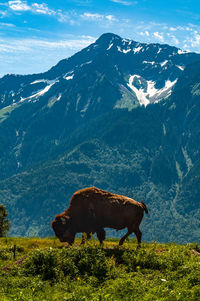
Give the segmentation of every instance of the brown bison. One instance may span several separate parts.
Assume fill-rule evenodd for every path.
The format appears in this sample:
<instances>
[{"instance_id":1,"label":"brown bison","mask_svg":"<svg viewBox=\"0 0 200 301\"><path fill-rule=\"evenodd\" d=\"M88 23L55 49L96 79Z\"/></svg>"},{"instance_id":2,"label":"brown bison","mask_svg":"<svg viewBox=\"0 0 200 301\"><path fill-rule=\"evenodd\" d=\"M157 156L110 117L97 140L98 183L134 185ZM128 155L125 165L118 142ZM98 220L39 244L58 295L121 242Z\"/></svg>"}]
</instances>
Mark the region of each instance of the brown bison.
<instances>
[{"instance_id":1,"label":"brown bison","mask_svg":"<svg viewBox=\"0 0 200 301\"><path fill-rule=\"evenodd\" d=\"M128 232L119 240L119 245L122 245L124 241L130 234L134 232L137 238L138 244L140 244L142 234L139 228L141 222L144 214L144 210L148 214L148 210L144 202L140 203L128 197L104 191L95 187L90 187L78 191L74 193L69 204L69 208L62 213L56 216L52 223L52 227L57 237L63 242L73 243L77 232L87 233L87 238L89 239L91 233L96 233L101 245L105 237L105 227L109 228L113 228L117 230L128 228Z\"/></svg>"}]
</instances>

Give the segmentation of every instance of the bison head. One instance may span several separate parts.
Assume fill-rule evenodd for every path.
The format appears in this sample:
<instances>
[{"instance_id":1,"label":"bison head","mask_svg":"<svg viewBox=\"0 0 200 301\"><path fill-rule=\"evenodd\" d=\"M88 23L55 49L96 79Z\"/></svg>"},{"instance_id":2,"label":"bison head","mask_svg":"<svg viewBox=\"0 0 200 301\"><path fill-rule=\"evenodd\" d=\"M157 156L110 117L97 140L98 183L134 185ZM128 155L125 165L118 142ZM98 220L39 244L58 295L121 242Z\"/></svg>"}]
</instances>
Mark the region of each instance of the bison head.
<instances>
[{"instance_id":1,"label":"bison head","mask_svg":"<svg viewBox=\"0 0 200 301\"><path fill-rule=\"evenodd\" d=\"M75 234L72 229L70 219L70 217L65 215L59 214L61 215L57 215L51 224L56 236L58 237L61 242L67 242L70 244L72 244L74 242Z\"/></svg>"}]
</instances>

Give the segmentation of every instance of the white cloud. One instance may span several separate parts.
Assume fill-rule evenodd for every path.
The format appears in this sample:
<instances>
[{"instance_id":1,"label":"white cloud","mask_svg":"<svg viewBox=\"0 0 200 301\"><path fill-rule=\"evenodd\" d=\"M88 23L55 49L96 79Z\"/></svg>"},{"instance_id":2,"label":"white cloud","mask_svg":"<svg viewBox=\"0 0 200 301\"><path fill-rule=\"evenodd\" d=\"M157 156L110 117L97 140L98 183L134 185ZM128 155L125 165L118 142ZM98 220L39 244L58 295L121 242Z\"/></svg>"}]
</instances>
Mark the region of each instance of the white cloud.
<instances>
[{"instance_id":1,"label":"white cloud","mask_svg":"<svg viewBox=\"0 0 200 301\"><path fill-rule=\"evenodd\" d=\"M30 46L32 45L36 47L38 46L39 47L51 49L59 48L69 48L73 50L81 49L82 48L86 47L91 43L95 41L95 39L91 37L89 38L85 38L66 40L52 41L38 40L34 40L32 39L26 40L27 44Z\"/></svg>"},{"instance_id":2,"label":"white cloud","mask_svg":"<svg viewBox=\"0 0 200 301\"><path fill-rule=\"evenodd\" d=\"M155 38L159 39L161 42L164 42L164 39L163 34L162 34L158 32L154 32L153 34Z\"/></svg>"},{"instance_id":3,"label":"white cloud","mask_svg":"<svg viewBox=\"0 0 200 301\"><path fill-rule=\"evenodd\" d=\"M23 52L28 50L28 47L23 45L23 43L19 43L19 44L15 42L13 43L12 41L11 43L8 41L4 40L0 40L0 49L1 55L4 53L10 53Z\"/></svg>"},{"instance_id":4,"label":"white cloud","mask_svg":"<svg viewBox=\"0 0 200 301\"><path fill-rule=\"evenodd\" d=\"M183 45L183 49L186 50L200 52L200 27L194 26L191 23L189 26L184 29L188 31L183 35L182 43Z\"/></svg>"},{"instance_id":5,"label":"white cloud","mask_svg":"<svg viewBox=\"0 0 200 301\"><path fill-rule=\"evenodd\" d=\"M59 22L64 23L69 22L71 20L68 14L67 13L63 13L60 9L57 13L57 17Z\"/></svg>"},{"instance_id":6,"label":"white cloud","mask_svg":"<svg viewBox=\"0 0 200 301\"><path fill-rule=\"evenodd\" d=\"M112 15L108 15L104 17L106 18L106 19L110 21L117 21L119 20Z\"/></svg>"},{"instance_id":7,"label":"white cloud","mask_svg":"<svg viewBox=\"0 0 200 301\"><path fill-rule=\"evenodd\" d=\"M33 12L44 14L50 15L54 15L57 13L53 10L48 8L48 5L44 3L40 4L36 3L33 3L31 7Z\"/></svg>"},{"instance_id":8,"label":"white cloud","mask_svg":"<svg viewBox=\"0 0 200 301\"><path fill-rule=\"evenodd\" d=\"M30 52L34 51L35 48L52 49L59 49L64 48L73 50L77 50L77 51L87 46L95 41L95 38L90 36L81 36L81 37L74 39L52 41L50 41L38 39L0 39L0 51L4 52L8 52L12 53L16 52Z\"/></svg>"},{"instance_id":9,"label":"white cloud","mask_svg":"<svg viewBox=\"0 0 200 301\"><path fill-rule=\"evenodd\" d=\"M179 40L178 39L175 35L168 33L167 32L167 36L171 39L173 44L177 46L180 44Z\"/></svg>"},{"instance_id":10,"label":"white cloud","mask_svg":"<svg viewBox=\"0 0 200 301\"><path fill-rule=\"evenodd\" d=\"M80 25L80 21L78 17L81 17L81 19L93 21L98 21L103 20L111 22L118 21L118 20L114 15L110 14L109 15L105 14L94 13L86 12L79 16L76 12L73 11L69 12L58 9L56 10L49 8L47 3L39 3L35 2L31 4L28 4L27 1L23 0L11 0L13 1L8 1L7 5L10 9L11 10L15 12L26 12L28 11L34 14L39 14L51 16L56 17L59 22L64 23L68 23L71 25ZM0 14L1 16L1 12L0 10Z\"/></svg>"},{"instance_id":11,"label":"white cloud","mask_svg":"<svg viewBox=\"0 0 200 301\"><path fill-rule=\"evenodd\" d=\"M89 36L74 36L64 39L55 40L33 39L14 39L8 38L0 39L0 54L1 74L14 73L26 74L43 72L47 70L60 61L61 59L69 57L80 50L86 47L90 44L94 42L96 38Z\"/></svg>"},{"instance_id":12,"label":"white cloud","mask_svg":"<svg viewBox=\"0 0 200 301\"><path fill-rule=\"evenodd\" d=\"M170 31L176 31L177 29L178 28L172 27L170 27Z\"/></svg>"},{"instance_id":13,"label":"white cloud","mask_svg":"<svg viewBox=\"0 0 200 301\"><path fill-rule=\"evenodd\" d=\"M39 14L56 17L59 22L64 23L68 22L71 25L77 24L79 23L74 21L70 16L68 12L63 11L60 9L55 10L50 8L49 8L47 3L37 3L35 2L30 5L27 4L27 1L18 0L8 1L8 6L12 11L17 12L24 12L28 11L34 14ZM0 13L1 15L1 10Z\"/></svg>"},{"instance_id":14,"label":"white cloud","mask_svg":"<svg viewBox=\"0 0 200 301\"><path fill-rule=\"evenodd\" d=\"M104 15L96 13L90 13L86 12L80 16L84 19L97 20L105 18L104 17Z\"/></svg>"},{"instance_id":15,"label":"white cloud","mask_svg":"<svg viewBox=\"0 0 200 301\"><path fill-rule=\"evenodd\" d=\"M28 5L26 1L16 0L12 1L9 1L8 4L9 8L14 11L22 11L20 12L27 11L31 11L32 13L48 15L56 15L57 12L51 9L49 9L48 5L45 3L40 4L36 3L34 3L30 5Z\"/></svg>"},{"instance_id":16,"label":"white cloud","mask_svg":"<svg viewBox=\"0 0 200 301\"><path fill-rule=\"evenodd\" d=\"M30 5L28 5L26 1L16 0L12 1L10 1L9 0L8 5L11 10L20 12L27 11L31 11L32 13L50 15L55 15L56 13L57 12L53 10L48 8L48 5L45 3L40 4L36 3L34 3Z\"/></svg>"},{"instance_id":17,"label":"white cloud","mask_svg":"<svg viewBox=\"0 0 200 301\"><path fill-rule=\"evenodd\" d=\"M7 16L7 11L4 11L0 10L0 18L3 18Z\"/></svg>"},{"instance_id":18,"label":"white cloud","mask_svg":"<svg viewBox=\"0 0 200 301\"><path fill-rule=\"evenodd\" d=\"M148 36L150 36L149 31L146 30L146 31L138 33L142 36L150 37Z\"/></svg>"},{"instance_id":19,"label":"white cloud","mask_svg":"<svg viewBox=\"0 0 200 301\"><path fill-rule=\"evenodd\" d=\"M31 10L31 7L27 5L27 2L26 1L16 0L14 1L8 1L8 4L10 8L11 9L15 11L26 11Z\"/></svg>"},{"instance_id":20,"label":"white cloud","mask_svg":"<svg viewBox=\"0 0 200 301\"><path fill-rule=\"evenodd\" d=\"M118 0L109 0L112 2L120 4L127 6L134 4L137 4L137 1L131 2L132 1Z\"/></svg>"},{"instance_id":21,"label":"white cloud","mask_svg":"<svg viewBox=\"0 0 200 301\"><path fill-rule=\"evenodd\" d=\"M17 26L11 23L4 23L0 22L0 26L7 27L15 27Z\"/></svg>"},{"instance_id":22,"label":"white cloud","mask_svg":"<svg viewBox=\"0 0 200 301\"><path fill-rule=\"evenodd\" d=\"M185 25L179 25L173 24L168 26L164 23L147 22L141 21L134 25L134 30L129 34L129 38L143 42L152 43L154 42L163 43L178 47L184 50L200 53L200 26L193 24L189 23ZM125 34L127 35L128 29ZM149 37L148 35L149 32Z\"/></svg>"},{"instance_id":23,"label":"white cloud","mask_svg":"<svg viewBox=\"0 0 200 301\"><path fill-rule=\"evenodd\" d=\"M200 46L200 34L195 30L193 33L193 39L192 37L189 41L192 47L196 47Z\"/></svg>"},{"instance_id":24,"label":"white cloud","mask_svg":"<svg viewBox=\"0 0 200 301\"><path fill-rule=\"evenodd\" d=\"M80 15L81 18L89 21L95 21L106 20L111 22L118 21L118 19L113 15L106 15L97 13L93 13L85 12L84 14Z\"/></svg>"},{"instance_id":25,"label":"white cloud","mask_svg":"<svg viewBox=\"0 0 200 301\"><path fill-rule=\"evenodd\" d=\"M172 35L172 40L177 47L180 43L180 42L177 37L173 36Z\"/></svg>"}]
</instances>

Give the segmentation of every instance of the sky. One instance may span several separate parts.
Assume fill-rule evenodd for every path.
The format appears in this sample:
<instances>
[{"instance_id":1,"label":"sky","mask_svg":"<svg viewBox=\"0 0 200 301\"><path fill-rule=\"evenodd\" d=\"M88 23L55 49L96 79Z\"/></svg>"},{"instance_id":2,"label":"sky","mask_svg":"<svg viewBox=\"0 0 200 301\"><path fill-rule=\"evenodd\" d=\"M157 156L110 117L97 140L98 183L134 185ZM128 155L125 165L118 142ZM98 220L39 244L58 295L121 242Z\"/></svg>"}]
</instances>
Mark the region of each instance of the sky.
<instances>
[{"instance_id":1,"label":"sky","mask_svg":"<svg viewBox=\"0 0 200 301\"><path fill-rule=\"evenodd\" d=\"M98 0L57 0L43 1L35 0L33 1L23 0L0 1L0 76L10 73L19 74L27 74L45 72L60 60L70 56L92 43L103 33L110 32L120 35L122 37L141 42L168 44L186 50L200 53L200 0Z\"/></svg>"}]
</instances>

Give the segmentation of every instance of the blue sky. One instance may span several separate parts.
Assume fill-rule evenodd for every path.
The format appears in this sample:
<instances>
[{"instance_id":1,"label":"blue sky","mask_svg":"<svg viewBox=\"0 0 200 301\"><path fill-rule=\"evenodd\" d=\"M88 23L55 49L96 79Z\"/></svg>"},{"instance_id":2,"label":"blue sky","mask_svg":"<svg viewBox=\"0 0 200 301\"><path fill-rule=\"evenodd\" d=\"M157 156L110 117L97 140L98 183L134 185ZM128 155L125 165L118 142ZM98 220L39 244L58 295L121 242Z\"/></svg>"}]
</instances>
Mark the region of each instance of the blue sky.
<instances>
[{"instance_id":1,"label":"blue sky","mask_svg":"<svg viewBox=\"0 0 200 301\"><path fill-rule=\"evenodd\" d=\"M149 42L166 43L185 50L200 52L200 0L98 0L73 0L41 1L37 0L33 1L20 0L4 1L0 1L0 76L9 73L25 74L42 72L47 70L61 59L68 57L93 42L103 33L108 32L112 32L122 37L131 39L142 42Z\"/></svg>"}]
</instances>

